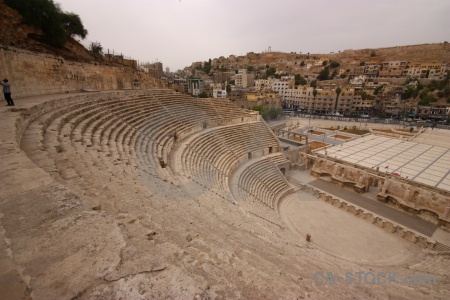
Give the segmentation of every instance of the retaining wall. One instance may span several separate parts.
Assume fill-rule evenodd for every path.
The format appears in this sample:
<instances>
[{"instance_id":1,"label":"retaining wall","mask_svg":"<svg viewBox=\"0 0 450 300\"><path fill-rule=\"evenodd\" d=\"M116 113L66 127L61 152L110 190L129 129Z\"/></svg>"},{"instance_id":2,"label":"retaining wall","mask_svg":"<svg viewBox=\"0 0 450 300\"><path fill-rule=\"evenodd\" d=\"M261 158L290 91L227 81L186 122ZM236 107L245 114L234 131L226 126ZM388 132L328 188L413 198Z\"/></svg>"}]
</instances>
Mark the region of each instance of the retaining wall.
<instances>
[{"instance_id":1,"label":"retaining wall","mask_svg":"<svg viewBox=\"0 0 450 300\"><path fill-rule=\"evenodd\" d=\"M149 74L144 73L130 67L120 66L101 65L95 62L87 63L71 61L58 57L47 54L37 53L21 49L8 47L0 47L0 63L3 77L0 79L8 78L11 85L12 93L13 97L22 97L80 91L83 89L106 90L129 89L144 89L162 86L161 81Z\"/></svg>"}]
</instances>

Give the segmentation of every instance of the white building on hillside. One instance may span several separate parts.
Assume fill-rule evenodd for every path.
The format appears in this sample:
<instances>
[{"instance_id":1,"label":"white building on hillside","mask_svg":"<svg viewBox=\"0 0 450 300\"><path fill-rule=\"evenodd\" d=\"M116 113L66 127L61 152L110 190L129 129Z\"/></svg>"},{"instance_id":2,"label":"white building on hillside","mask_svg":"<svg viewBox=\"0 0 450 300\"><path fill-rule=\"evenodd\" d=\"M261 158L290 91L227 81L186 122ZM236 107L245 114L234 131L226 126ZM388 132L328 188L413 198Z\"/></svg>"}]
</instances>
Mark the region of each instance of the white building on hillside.
<instances>
[{"instance_id":1,"label":"white building on hillside","mask_svg":"<svg viewBox=\"0 0 450 300\"><path fill-rule=\"evenodd\" d=\"M280 95L281 99L283 100L285 99L286 91L291 88L293 88L295 83L293 79L292 80L286 81L282 81L280 80L272 82L272 90Z\"/></svg>"},{"instance_id":2,"label":"white building on hillside","mask_svg":"<svg viewBox=\"0 0 450 300\"><path fill-rule=\"evenodd\" d=\"M213 92L213 98L226 98L227 96L227 91L222 89L214 89Z\"/></svg>"}]
</instances>

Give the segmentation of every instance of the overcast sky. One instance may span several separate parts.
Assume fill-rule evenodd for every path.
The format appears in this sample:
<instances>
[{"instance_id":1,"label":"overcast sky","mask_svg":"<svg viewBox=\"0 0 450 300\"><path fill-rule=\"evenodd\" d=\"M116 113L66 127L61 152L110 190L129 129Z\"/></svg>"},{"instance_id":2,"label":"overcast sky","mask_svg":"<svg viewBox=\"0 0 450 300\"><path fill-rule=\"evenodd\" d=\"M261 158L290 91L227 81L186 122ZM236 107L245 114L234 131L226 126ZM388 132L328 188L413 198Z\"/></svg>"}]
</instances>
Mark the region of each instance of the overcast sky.
<instances>
[{"instance_id":1,"label":"overcast sky","mask_svg":"<svg viewBox=\"0 0 450 300\"><path fill-rule=\"evenodd\" d=\"M62 10L78 14L89 34L84 44L91 42L100 42L104 50L110 49L143 62L160 61L172 71L183 68L195 61L202 61L222 56L243 55L250 51L261 52L271 46L272 51L323 53L336 52L340 50L372 48L450 41L450 0L251 0L74 0L53 0L61 5Z\"/></svg>"}]
</instances>

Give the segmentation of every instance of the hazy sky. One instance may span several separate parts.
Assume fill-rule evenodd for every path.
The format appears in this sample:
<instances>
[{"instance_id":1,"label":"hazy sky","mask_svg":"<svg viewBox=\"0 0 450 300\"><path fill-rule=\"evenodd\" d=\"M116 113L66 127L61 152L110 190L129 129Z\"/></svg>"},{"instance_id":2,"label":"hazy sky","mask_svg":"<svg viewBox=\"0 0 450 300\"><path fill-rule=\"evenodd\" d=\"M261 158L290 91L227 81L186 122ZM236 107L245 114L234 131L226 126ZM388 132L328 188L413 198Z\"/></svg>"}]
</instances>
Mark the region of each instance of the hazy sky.
<instances>
[{"instance_id":1,"label":"hazy sky","mask_svg":"<svg viewBox=\"0 0 450 300\"><path fill-rule=\"evenodd\" d=\"M221 56L243 55L250 51L261 52L271 46L272 51L323 53L336 52L340 50L384 47L450 41L450 0L245 0L69 0L53 0L61 5L62 10L78 14L89 34L84 43L99 41L105 51L109 49L143 62L147 61L152 62L158 60L173 71L183 68L195 61L203 61Z\"/></svg>"}]
</instances>

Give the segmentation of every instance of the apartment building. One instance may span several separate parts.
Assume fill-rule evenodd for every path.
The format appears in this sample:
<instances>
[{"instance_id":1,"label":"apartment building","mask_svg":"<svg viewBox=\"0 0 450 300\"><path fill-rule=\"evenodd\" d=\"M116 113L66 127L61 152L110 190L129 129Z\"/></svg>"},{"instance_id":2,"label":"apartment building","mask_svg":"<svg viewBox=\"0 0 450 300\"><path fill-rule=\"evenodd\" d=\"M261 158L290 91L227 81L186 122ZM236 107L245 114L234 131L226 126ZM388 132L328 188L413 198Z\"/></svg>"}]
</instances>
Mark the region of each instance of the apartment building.
<instances>
[{"instance_id":1,"label":"apartment building","mask_svg":"<svg viewBox=\"0 0 450 300\"><path fill-rule=\"evenodd\" d=\"M349 80L349 83L354 86L357 87L362 87L365 83L367 79L367 76L363 75L359 75Z\"/></svg>"},{"instance_id":2,"label":"apartment building","mask_svg":"<svg viewBox=\"0 0 450 300\"><path fill-rule=\"evenodd\" d=\"M278 80L272 82L272 90L280 95L280 97L284 100L285 100L286 92L289 88L290 86L290 82L288 81L284 81Z\"/></svg>"},{"instance_id":3,"label":"apartment building","mask_svg":"<svg viewBox=\"0 0 450 300\"><path fill-rule=\"evenodd\" d=\"M382 70L391 69L406 69L409 63L408 61L385 61L384 63L383 61L381 65L382 69Z\"/></svg>"},{"instance_id":4,"label":"apartment building","mask_svg":"<svg viewBox=\"0 0 450 300\"><path fill-rule=\"evenodd\" d=\"M379 77L390 78L396 78L405 77L402 69L384 69L379 72Z\"/></svg>"},{"instance_id":5,"label":"apartment building","mask_svg":"<svg viewBox=\"0 0 450 300\"><path fill-rule=\"evenodd\" d=\"M406 77L408 65L410 63L406 61L386 61L381 64L381 69L378 74L379 77L394 78Z\"/></svg>"},{"instance_id":6,"label":"apartment building","mask_svg":"<svg viewBox=\"0 0 450 300\"><path fill-rule=\"evenodd\" d=\"M284 102L287 107L298 107L301 111L305 112L326 113L331 113L335 111L336 105L336 97L337 95L335 89L317 89L317 94L314 98L314 88L310 87L305 87L301 86L293 89L287 89L285 93ZM348 110L349 112L351 107L350 105ZM341 109L345 109L342 105ZM341 98L339 98L338 103L339 103Z\"/></svg>"},{"instance_id":7,"label":"apartment building","mask_svg":"<svg viewBox=\"0 0 450 300\"><path fill-rule=\"evenodd\" d=\"M144 72L152 74L156 77L160 78L161 77L164 75L163 68L163 64L160 62L156 62L154 63L148 63L142 64L141 63L140 68L144 70Z\"/></svg>"},{"instance_id":8,"label":"apartment building","mask_svg":"<svg viewBox=\"0 0 450 300\"><path fill-rule=\"evenodd\" d=\"M214 72L213 70L213 78L214 82L219 83L224 83L232 77L230 76L234 76L234 72L227 72L215 70Z\"/></svg>"},{"instance_id":9,"label":"apartment building","mask_svg":"<svg viewBox=\"0 0 450 300\"><path fill-rule=\"evenodd\" d=\"M188 93L194 96L197 96L201 94L204 90L204 82L202 79L198 78L190 78L187 80L188 88Z\"/></svg>"},{"instance_id":10,"label":"apartment building","mask_svg":"<svg viewBox=\"0 0 450 300\"><path fill-rule=\"evenodd\" d=\"M442 80L445 78L446 74L447 67L446 64L436 63L416 63L411 65L408 69L407 75L410 77L427 78L437 80Z\"/></svg>"},{"instance_id":11,"label":"apartment building","mask_svg":"<svg viewBox=\"0 0 450 300\"><path fill-rule=\"evenodd\" d=\"M249 73L248 74L246 69L241 69L237 72L239 73L235 75L235 84L237 88L245 88L250 87L254 85L254 74Z\"/></svg>"},{"instance_id":12,"label":"apartment building","mask_svg":"<svg viewBox=\"0 0 450 300\"><path fill-rule=\"evenodd\" d=\"M381 69L381 66L377 63L366 63L364 74L367 77L374 78L379 76L379 73Z\"/></svg>"},{"instance_id":13,"label":"apartment building","mask_svg":"<svg viewBox=\"0 0 450 300\"><path fill-rule=\"evenodd\" d=\"M258 79L254 81L255 85L255 90L260 91L271 89L272 89L272 82L275 80L271 79Z\"/></svg>"},{"instance_id":14,"label":"apartment building","mask_svg":"<svg viewBox=\"0 0 450 300\"><path fill-rule=\"evenodd\" d=\"M447 72L447 66L446 64L442 64L442 65L435 67L430 68L430 70L428 76L429 79L439 80L443 80L446 78Z\"/></svg>"},{"instance_id":15,"label":"apartment building","mask_svg":"<svg viewBox=\"0 0 450 300\"><path fill-rule=\"evenodd\" d=\"M350 71L349 78L353 78L359 76L361 76L365 74L365 70L367 68L364 66L359 66L354 68Z\"/></svg>"}]
</instances>

